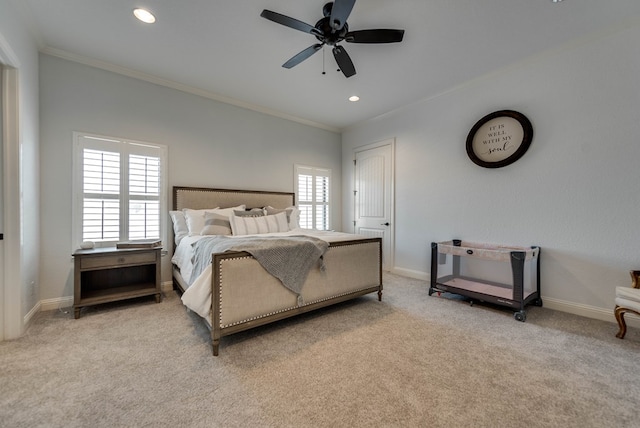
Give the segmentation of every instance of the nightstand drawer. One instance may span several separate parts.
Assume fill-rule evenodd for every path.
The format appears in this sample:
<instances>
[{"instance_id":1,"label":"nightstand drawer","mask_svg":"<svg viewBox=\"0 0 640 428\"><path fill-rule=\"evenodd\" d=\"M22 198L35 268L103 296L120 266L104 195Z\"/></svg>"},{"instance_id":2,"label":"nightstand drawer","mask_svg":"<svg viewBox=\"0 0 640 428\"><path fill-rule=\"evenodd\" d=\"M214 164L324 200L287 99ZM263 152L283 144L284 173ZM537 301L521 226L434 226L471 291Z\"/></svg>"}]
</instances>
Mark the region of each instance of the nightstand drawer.
<instances>
[{"instance_id":1,"label":"nightstand drawer","mask_svg":"<svg viewBox=\"0 0 640 428\"><path fill-rule=\"evenodd\" d=\"M86 269L102 268L115 267L125 265L152 263L156 263L156 251L151 252L124 254L104 255L97 257L83 257L80 261L80 269Z\"/></svg>"}]
</instances>

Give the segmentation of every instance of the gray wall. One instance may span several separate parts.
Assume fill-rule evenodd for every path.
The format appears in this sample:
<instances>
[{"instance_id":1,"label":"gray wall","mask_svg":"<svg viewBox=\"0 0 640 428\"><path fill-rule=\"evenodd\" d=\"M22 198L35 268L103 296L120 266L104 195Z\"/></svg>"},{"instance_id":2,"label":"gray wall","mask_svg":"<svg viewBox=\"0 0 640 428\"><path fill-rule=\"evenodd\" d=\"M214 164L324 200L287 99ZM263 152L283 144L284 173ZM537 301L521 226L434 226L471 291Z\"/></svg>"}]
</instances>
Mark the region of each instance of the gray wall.
<instances>
[{"instance_id":1,"label":"gray wall","mask_svg":"<svg viewBox=\"0 0 640 428\"><path fill-rule=\"evenodd\" d=\"M429 272L430 242L459 238L469 241L541 247L542 291L546 306L611 320L616 286L629 286L629 269L639 269L640 169L637 164L640 154L640 43L640 28L636 25L573 43L510 68L464 85L449 92L361 124L343 132L343 226L347 231L353 216L349 196L353 188L351 161L354 147L396 137L396 220L395 271L426 279ZM475 165L466 157L465 142L469 129L484 115L501 109L513 109L525 114L533 123L535 135L529 151L516 163L500 169L486 169Z\"/></svg>"},{"instance_id":2,"label":"gray wall","mask_svg":"<svg viewBox=\"0 0 640 428\"><path fill-rule=\"evenodd\" d=\"M332 212L332 224L341 224L341 142L338 134L233 106L107 71L46 55L40 55L41 164L42 244L40 300L68 297L73 295L71 225L72 189L72 131L79 131L126 138L167 145L169 158L168 203L170 208L170 189L173 185L284 191L293 191L294 163L332 168L335 202ZM171 281L169 256L163 258L163 281Z\"/></svg>"}]
</instances>

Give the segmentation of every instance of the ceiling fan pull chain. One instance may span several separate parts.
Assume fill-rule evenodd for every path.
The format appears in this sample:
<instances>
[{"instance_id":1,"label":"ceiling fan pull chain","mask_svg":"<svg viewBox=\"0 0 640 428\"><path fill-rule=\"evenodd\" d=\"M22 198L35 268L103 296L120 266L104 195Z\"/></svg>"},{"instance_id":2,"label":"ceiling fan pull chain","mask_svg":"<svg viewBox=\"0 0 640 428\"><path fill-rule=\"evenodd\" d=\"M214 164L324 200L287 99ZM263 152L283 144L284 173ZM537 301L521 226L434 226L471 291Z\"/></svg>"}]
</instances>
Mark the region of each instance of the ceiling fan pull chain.
<instances>
[{"instance_id":1,"label":"ceiling fan pull chain","mask_svg":"<svg viewBox=\"0 0 640 428\"><path fill-rule=\"evenodd\" d=\"M325 66L325 47L323 45L323 50L322 59L323 57L322 64L322 75L326 75Z\"/></svg>"}]
</instances>

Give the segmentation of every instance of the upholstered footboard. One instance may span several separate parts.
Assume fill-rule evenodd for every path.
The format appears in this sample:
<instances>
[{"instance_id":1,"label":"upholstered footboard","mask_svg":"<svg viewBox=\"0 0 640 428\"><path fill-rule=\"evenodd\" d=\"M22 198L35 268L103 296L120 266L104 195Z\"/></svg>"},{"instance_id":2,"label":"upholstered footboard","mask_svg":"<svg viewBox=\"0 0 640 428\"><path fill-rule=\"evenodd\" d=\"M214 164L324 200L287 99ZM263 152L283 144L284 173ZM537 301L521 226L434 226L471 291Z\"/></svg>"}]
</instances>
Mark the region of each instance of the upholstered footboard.
<instances>
[{"instance_id":1,"label":"upholstered footboard","mask_svg":"<svg viewBox=\"0 0 640 428\"><path fill-rule=\"evenodd\" d=\"M313 269L309 274L302 290L302 302L298 301L296 294L285 288L279 280L267 273L261 265L246 252L227 252L213 255L212 262L213 273L212 283L211 333L213 354L217 356L221 337L347 300L377 291L379 301L382 295L381 238L366 239L331 243L324 257L324 269Z\"/></svg>"}]
</instances>

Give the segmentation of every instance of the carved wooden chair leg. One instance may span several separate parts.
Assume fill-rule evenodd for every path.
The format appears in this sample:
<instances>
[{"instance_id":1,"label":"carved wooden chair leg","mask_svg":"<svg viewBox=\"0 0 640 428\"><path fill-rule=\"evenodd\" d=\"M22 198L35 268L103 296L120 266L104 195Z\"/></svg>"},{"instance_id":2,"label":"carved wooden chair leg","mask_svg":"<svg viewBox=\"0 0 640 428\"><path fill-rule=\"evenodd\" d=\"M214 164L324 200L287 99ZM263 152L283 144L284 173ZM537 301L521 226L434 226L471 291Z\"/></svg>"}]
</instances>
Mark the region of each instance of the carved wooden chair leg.
<instances>
[{"instance_id":1,"label":"carved wooden chair leg","mask_svg":"<svg viewBox=\"0 0 640 428\"><path fill-rule=\"evenodd\" d=\"M630 274L632 281L631 287L616 287L616 294L614 314L619 326L619 331L615 336L623 340L627 330L627 326L624 317L627 312L640 316L640 270L631 270Z\"/></svg>"},{"instance_id":2,"label":"carved wooden chair leg","mask_svg":"<svg viewBox=\"0 0 640 428\"><path fill-rule=\"evenodd\" d=\"M625 322L624 315L628 312L640 316L640 312L627 308L619 306L615 307L614 314L620 328L619 332L615 336L623 340L627 330L626 320Z\"/></svg>"},{"instance_id":3,"label":"carved wooden chair leg","mask_svg":"<svg viewBox=\"0 0 640 428\"><path fill-rule=\"evenodd\" d=\"M617 338L623 339L626 333L627 328L626 323L624 319L625 308L619 307L621 306L616 306L614 312L614 314L619 326L619 331L616 335Z\"/></svg>"}]
</instances>

